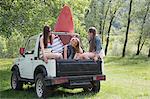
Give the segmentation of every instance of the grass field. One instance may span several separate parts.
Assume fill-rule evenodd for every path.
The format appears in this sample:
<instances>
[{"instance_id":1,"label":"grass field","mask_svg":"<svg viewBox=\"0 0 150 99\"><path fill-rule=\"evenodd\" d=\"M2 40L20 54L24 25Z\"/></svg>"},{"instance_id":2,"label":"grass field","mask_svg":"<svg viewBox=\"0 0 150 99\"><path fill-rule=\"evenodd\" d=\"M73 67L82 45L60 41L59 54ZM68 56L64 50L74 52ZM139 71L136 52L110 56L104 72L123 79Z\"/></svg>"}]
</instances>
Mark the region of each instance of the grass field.
<instances>
[{"instance_id":1,"label":"grass field","mask_svg":"<svg viewBox=\"0 0 150 99\"><path fill-rule=\"evenodd\" d=\"M97 93L98 94L86 93L81 90L83 89L73 89L75 90L63 89L61 88L57 91L51 96L48 97L51 99L51 98L56 99L60 98L63 99L80 99L78 98L84 99L82 98L91 99L150 99L150 59L146 58L141 58L137 57L131 58L108 57L106 58L105 59L105 73L107 77L107 80L102 82L101 83L101 92ZM26 99L37 98L33 87L24 86L24 90L22 91L15 91L11 90L10 83L10 79L11 73L10 69L13 61L13 59L0 59L0 98L11 98Z\"/></svg>"}]
</instances>

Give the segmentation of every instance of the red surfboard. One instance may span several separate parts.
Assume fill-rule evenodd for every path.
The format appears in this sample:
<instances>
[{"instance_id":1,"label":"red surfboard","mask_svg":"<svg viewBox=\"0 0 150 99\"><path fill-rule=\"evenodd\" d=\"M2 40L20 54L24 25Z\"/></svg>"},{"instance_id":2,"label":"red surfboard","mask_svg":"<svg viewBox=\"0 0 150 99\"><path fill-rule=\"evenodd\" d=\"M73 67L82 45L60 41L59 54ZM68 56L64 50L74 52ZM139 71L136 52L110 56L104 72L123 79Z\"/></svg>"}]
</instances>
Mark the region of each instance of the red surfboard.
<instances>
[{"instance_id":1,"label":"red surfboard","mask_svg":"<svg viewBox=\"0 0 150 99\"><path fill-rule=\"evenodd\" d=\"M57 32L61 32L74 33L74 29L73 16L71 10L69 6L65 5L62 9L59 16L58 17L56 24L54 28L54 31ZM63 43L65 44L69 43L69 42L71 38L71 36L67 35L69 36L64 35L66 36L60 35L60 37Z\"/></svg>"}]
</instances>

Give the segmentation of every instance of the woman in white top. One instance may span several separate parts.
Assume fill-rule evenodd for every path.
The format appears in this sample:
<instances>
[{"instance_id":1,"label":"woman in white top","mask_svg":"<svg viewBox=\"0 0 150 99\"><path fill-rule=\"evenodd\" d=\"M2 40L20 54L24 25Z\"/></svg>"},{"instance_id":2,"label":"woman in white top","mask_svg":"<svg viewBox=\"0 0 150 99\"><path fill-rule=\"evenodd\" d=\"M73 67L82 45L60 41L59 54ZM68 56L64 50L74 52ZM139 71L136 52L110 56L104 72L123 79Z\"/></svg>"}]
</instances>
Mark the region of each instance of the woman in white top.
<instances>
[{"instance_id":1,"label":"woman in white top","mask_svg":"<svg viewBox=\"0 0 150 99\"><path fill-rule=\"evenodd\" d=\"M51 33L51 28L48 26L44 26L43 30L43 34L41 38L40 39L40 46L42 54L42 57L47 64L48 60L49 59L53 59L51 58L58 59L62 59L63 58L61 53L53 53L52 50L52 44L55 37L55 35Z\"/></svg>"}]
</instances>

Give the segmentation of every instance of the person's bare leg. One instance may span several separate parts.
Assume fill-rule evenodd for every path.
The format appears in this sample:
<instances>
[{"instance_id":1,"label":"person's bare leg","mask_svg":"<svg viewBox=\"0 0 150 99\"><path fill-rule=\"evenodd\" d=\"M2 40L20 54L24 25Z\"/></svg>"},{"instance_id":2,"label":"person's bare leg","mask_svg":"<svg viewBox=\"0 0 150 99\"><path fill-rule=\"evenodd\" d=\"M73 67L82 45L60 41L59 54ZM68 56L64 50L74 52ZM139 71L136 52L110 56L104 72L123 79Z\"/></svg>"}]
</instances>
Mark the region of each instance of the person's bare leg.
<instances>
[{"instance_id":1,"label":"person's bare leg","mask_svg":"<svg viewBox=\"0 0 150 99\"><path fill-rule=\"evenodd\" d=\"M56 57L56 59L63 59L63 57L61 53L54 53Z\"/></svg>"},{"instance_id":2,"label":"person's bare leg","mask_svg":"<svg viewBox=\"0 0 150 99\"><path fill-rule=\"evenodd\" d=\"M47 53L45 54L48 59L62 59L63 58L61 53Z\"/></svg>"},{"instance_id":3,"label":"person's bare leg","mask_svg":"<svg viewBox=\"0 0 150 99\"><path fill-rule=\"evenodd\" d=\"M81 55L80 56L81 59L88 59L92 58L92 60L95 56L95 54L91 52L87 52L85 53L84 53Z\"/></svg>"},{"instance_id":4,"label":"person's bare leg","mask_svg":"<svg viewBox=\"0 0 150 99\"><path fill-rule=\"evenodd\" d=\"M83 58L86 59L90 59L88 55L89 55L89 52L87 52L83 54Z\"/></svg>"},{"instance_id":5,"label":"person's bare leg","mask_svg":"<svg viewBox=\"0 0 150 99\"><path fill-rule=\"evenodd\" d=\"M84 53L80 55L80 59L89 59L89 57L87 55L88 52Z\"/></svg>"},{"instance_id":6,"label":"person's bare leg","mask_svg":"<svg viewBox=\"0 0 150 99\"><path fill-rule=\"evenodd\" d=\"M74 57L74 59L78 59L76 60L82 59L81 56L83 55L80 53L76 53Z\"/></svg>"}]
</instances>

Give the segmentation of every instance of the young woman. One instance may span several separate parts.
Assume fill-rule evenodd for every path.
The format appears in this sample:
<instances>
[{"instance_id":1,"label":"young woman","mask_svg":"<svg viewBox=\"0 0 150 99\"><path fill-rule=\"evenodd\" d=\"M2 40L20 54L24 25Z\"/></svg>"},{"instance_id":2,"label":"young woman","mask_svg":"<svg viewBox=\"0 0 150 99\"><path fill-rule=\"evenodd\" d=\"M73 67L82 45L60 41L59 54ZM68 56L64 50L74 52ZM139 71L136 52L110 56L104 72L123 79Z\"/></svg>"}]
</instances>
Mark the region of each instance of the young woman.
<instances>
[{"instance_id":1,"label":"young woman","mask_svg":"<svg viewBox=\"0 0 150 99\"><path fill-rule=\"evenodd\" d=\"M89 52L84 53L81 55L80 56L81 59L94 59L95 61L99 60L97 59L100 58L100 52L102 48L101 43L100 37L96 35L96 28L94 27L90 27L88 31L88 35L89 45Z\"/></svg>"},{"instance_id":2,"label":"young woman","mask_svg":"<svg viewBox=\"0 0 150 99\"><path fill-rule=\"evenodd\" d=\"M41 52L42 55L41 55L46 63L48 62L48 59L53 59L51 58L58 59L62 59L63 58L61 53L52 53L52 46L53 40L55 37L55 35L51 33L51 28L48 26L44 26L43 30L43 34L41 38L40 39L40 46L41 50L42 54Z\"/></svg>"},{"instance_id":3,"label":"young woman","mask_svg":"<svg viewBox=\"0 0 150 99\"><path fill-rule=\"evenodd\" d=\"M70 44L66 45L64 48L64 59L79 59L80 56L83 52L82 48L80 46L80 41L77 37L73 37L72 39L71 37Z\"/></svg>"}]
</instances>

